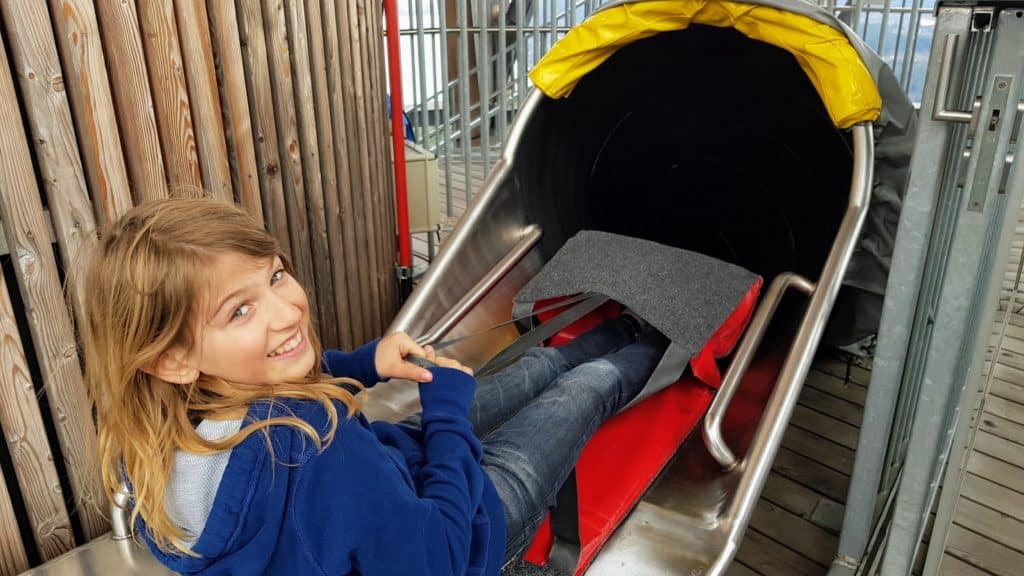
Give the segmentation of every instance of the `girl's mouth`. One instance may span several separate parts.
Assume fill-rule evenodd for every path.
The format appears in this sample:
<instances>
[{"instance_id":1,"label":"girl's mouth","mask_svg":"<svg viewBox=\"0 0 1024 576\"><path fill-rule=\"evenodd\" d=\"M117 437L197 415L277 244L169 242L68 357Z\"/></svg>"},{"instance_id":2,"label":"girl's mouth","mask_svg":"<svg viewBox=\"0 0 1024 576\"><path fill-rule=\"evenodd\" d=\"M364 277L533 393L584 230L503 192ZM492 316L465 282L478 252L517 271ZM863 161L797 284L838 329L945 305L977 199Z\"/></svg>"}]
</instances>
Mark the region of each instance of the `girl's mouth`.
<instances>
[{"instance_id":1,"label":"girl's mouth","mask_svg":"<svg viewBox=\"0 0 1024 576\"><path fill-rule=\"evenodd\" d=\"M272 359L285 359L293 357L299 354L305 349L307 342L300 328L294 336L282 344L267 356Z\"/></svg>"}]
</instances>

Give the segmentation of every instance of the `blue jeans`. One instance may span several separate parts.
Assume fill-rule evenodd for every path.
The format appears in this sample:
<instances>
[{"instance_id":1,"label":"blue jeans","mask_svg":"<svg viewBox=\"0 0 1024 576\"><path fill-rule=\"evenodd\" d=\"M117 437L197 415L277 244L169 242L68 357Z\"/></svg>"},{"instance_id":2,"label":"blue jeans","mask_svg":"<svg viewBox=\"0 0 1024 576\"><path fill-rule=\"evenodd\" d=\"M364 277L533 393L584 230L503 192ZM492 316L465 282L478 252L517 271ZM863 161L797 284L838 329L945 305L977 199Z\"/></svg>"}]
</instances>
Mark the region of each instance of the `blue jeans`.
<instances>
[{"instance_id":1,"label":"blue jeans","mask_svg":"<svg viewBox=\"0 0 1024 576\"><path fill-rule=\"evenodd\" d=\"M554 503L557 493L571 472L584 446L603 422L615 414L638 394L661 357L668 343L664 336L652 330L636 335L630 321L617 318L580 336L560 348L533 348L511 366L480 380L469 417L484 447L482 466L493 482L504 506L507 531L506 560L519 556Z\"/></svg>"}]
</instances>

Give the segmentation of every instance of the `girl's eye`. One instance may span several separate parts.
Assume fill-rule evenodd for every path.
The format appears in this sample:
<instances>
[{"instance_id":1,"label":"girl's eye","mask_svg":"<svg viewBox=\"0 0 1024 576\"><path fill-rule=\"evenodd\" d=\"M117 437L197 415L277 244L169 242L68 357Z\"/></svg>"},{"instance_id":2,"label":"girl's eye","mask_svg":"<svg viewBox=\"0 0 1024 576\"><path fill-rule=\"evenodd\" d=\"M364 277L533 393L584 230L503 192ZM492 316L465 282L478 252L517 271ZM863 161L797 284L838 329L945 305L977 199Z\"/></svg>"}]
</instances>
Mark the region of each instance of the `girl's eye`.
<instances>
[{"instance_id":1,"label":"girl's eye","mask_svg":"<svg viewBox=\"0 0 1024 576\"><path fill-rule=\"evenodd\" d=\"M234 310L231 317L231 321L243 318L248 315L251 310L251 306L248 304L243 304Z\"/></svg>"},{"instance_id":2,"label":"girl's eye","mask_svg":"<svg viewBox=\"0 0 1024 576\"><path fill-rule=\"evenodd\" d=\"M271 285L275 284L281 280L283 280L286 273L285 269L279 269L272 274L271 279Z\"/></svg>"}]
</instances>

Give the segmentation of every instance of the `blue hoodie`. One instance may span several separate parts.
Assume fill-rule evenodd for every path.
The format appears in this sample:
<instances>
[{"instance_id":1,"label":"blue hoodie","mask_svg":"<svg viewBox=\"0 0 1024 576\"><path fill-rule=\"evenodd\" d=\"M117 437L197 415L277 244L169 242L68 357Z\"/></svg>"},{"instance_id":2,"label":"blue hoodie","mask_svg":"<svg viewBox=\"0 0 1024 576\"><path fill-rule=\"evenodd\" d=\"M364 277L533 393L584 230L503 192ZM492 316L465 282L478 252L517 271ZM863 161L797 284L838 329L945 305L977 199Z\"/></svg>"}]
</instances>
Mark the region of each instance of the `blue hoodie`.
<instances>
[{"instance_id":1,"label":"blue hoodie","mask_svg":"<svg viewBox=\"0 0 1024 576\"><path fill-rule=\"evenodd\" d=\"M171 569L186 574L220 574L425 575L498 575L503 561L505 545L504 511L493 485L479 465L482 449L466 416L477 384L471 376L454 369L434 368L432 383L419 385L423 410L421 431L381 422L370 423L361 415L346 420L346 407L337 404L340 419L334 440L319 452L306 435L289 426L273 426L268 434L275 453L272 459L265 434L255 433L233 449L221 476L206 523L191 549L199 558L163 553L145 538L158 560ZM327 373L373 383L380 379L374 367L375 341L353 352L327 351L323 363ZM246 422L293 414L323 432L328 426L326 411L317 403L289 399L256 403L250 408ZM140 532L145 537L144 522L140 521Z\"/></svg>"}]
</instances>

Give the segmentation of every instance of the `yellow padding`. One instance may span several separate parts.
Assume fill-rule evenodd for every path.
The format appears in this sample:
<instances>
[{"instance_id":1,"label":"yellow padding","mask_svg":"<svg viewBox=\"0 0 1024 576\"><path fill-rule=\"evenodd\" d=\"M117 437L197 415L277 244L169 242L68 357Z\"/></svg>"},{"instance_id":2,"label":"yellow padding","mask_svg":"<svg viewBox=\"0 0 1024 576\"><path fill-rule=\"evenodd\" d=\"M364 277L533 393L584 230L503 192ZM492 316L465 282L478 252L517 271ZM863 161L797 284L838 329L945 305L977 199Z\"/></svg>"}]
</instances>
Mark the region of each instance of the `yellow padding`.
<instances>
[{"instance_id":1,"label":"yellow padding","mask_svg":"<svg viewBox=\"0 0 1024 576\"><path fill-rule=\"evenodd\" d=\"M815 87L836 127L847 128L861 121L875 121L880 114L881 98L873 79L857 53L842 32L804 16L765 6L713 0L655 0L621 5L601 11L574 28L548 52L531 72L530 77L537 87L551 98L565 98L584 76L599 66L617 50L634 42L660 33L686 29L691 23L734 28L748 37L780 47L794 56Z\"/></svg>"}]
</instances>

